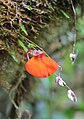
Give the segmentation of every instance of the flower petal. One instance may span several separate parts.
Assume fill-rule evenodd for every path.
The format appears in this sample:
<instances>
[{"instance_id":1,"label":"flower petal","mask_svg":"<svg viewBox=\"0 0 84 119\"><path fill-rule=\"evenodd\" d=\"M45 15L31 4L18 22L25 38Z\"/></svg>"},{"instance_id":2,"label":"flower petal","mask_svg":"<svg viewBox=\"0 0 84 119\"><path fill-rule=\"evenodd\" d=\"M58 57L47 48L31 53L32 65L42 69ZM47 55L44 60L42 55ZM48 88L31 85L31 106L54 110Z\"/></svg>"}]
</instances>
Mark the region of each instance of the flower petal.
<instances>
[{"instance_id":1,"label":"flower petal","mask_svg":"<svg viewBox=\"0 0 84 119\"><path fill-rule=\"evenodd\" d=\"M56 72L56 71L58 68L58 64L52 59L48 57L45 56L41 58L43 64L46 66L48 75L49 76L55 72Z\"/></svg>"},{"instance_id":2,"label":"flower petal","mask_svg":"<svg viewBox=\"0 0 84 119\"><path fill-rule=\"evenodd\" d=\"M43 78L43 77L47 77L48 75L46 71L47 70L45 66L40 60L41 59L38 59L34 57L30 59L26 64L26 71L30 73L32 75L36 77Z\"/></svg>"},{"instance_id":3,"label":"flower petal","mask_svg":"<svg viewBox=\"0 0 84 119\"><path fill-rule=\"evenodd\" d=\"M53 60L50 58L43 55L42 57L37 56L36 58L36 56L31 58L28 62L27 60L26 66L25 64L26 71L30 73L32 75L36 77L42 78L47 77L54 73L57 69L58 68L58 64Z\"/></svg>"}]
</instances>

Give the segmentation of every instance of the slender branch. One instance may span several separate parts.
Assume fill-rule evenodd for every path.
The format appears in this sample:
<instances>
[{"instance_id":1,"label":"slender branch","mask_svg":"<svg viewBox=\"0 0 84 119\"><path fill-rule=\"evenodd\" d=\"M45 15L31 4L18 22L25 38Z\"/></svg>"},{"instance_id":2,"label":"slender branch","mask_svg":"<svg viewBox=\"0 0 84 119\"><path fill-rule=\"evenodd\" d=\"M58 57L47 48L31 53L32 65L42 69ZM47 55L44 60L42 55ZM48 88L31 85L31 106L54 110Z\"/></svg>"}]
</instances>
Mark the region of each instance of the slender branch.
<instances>
[{"instance_id":1,"label":"slender branch","mask_svg":"<svg viewBox=\"0 0 84 119\"><path fill-rule=\"evenodd\" d=\"M76 30L76 11L72 0L71 1L72 8L74 15L74 31L73 42L74 40L73 47L73 53L74 53L76 42L77 35Z\"/></svg>"},{"instance_id":2,"label":"slender branch","mask_svg":"<svg viewBox=\"0 0 84 119\"><path fill-rule=\"evenodd\" d=\"M33 44L41 50L49 57L51 57L46 53L47 52L42 49L44 48L42 48L38 45L26 37L19 33L19 34L21 37L21 38L25 39L29 42Z\"/></svg>"},{"instance_id":3,"label":"slender branch","mask_svg":"<svg viewBox=\"0 0 84 119\"><path fill-rule=\"evenodd\" d=\"M46 56L50 57L45 50L42 49L44 48L42 48L37 44L32 41L28 38L24 36L20 33L17 31L16 30L13 26L12 26L16 33L21 36L21 38L25 39L29 42L33 44L38 48L43 51L46 55Z\"/></svg>"}]
</instances>

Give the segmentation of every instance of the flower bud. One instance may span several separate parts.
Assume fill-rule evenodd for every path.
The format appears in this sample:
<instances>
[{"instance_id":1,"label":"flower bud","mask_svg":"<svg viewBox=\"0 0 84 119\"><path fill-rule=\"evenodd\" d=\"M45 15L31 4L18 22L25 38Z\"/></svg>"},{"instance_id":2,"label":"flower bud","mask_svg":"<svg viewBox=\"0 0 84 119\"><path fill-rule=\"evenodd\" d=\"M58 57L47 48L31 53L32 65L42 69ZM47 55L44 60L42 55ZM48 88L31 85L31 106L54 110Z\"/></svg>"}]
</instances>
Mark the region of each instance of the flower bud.
<instances>
[{"instance_id":1,"label":"flower bud","mask_svg":"<svg viewBox=\"0 0 84 119\"><path fill-rule=\"evenodd\" d=\"M66 84L60 76L60 75L56 77L56 83L61 86L65 86Z\"/></svg>"},{"instance_id":2,"label":"flower bud","mask_svg":"<svg viewBox=\"0 0 84 119\"><path fill-rule=\"evenodd\" d=\"M72 62L73 65L76 59L77 55L78 54L73 53L70 53L70 58Z\"/></svg>"},{"instance_id":3,"label":"flower bud","mask_svg":"<svg viewBox=\"0 0 84 119\"><path fill-rule=\"evenodd\" d=\"M77 100L77 98L75 94L72 90L68 90L67 94L69 99L70 99L74 102L78 101Z\"/></svg>"}]
</instances>

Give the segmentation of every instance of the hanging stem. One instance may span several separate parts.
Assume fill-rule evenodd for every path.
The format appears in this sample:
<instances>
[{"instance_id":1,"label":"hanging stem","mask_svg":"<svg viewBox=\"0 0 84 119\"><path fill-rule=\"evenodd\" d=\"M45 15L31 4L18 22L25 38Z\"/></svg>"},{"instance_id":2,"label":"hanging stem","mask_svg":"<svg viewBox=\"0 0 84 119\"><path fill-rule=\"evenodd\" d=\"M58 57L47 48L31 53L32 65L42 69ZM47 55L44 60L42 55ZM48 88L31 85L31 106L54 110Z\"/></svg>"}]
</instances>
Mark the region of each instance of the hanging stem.
<instances>
[{"instance_id":1,"label":"hanging stem","mask_svg":"<svg viewBox=\"0 0 84 119\"><path fill-rule=\"evenodd\" d=\"M74 7L73 1L71 0L72 9L74 14L74 31L73 42L74 42L73 45L73 54L75 50L76 40L76 36L77 38L76 33L77 35L76 30L76 11Z\"/></svg>"}]
</instances>

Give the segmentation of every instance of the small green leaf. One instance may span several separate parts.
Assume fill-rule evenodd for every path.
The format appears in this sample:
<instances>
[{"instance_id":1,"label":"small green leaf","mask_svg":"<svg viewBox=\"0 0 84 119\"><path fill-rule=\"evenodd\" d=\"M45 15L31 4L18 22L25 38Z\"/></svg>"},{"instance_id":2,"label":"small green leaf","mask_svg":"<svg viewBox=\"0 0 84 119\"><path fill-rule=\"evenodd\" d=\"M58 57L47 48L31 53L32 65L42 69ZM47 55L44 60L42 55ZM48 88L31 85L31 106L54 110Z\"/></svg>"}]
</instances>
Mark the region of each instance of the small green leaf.
<instances>
[{"instance_id":1,"label":"small green leaf","mask_svg":"<svg viewBox=\"0 0 84 119\"><path fill-rule=\"evenodd\" d=\"M18 59L15 51L9 51L9 53L14 60L15 62L19 63L19 60Z\"/></svg>"},{"instance_id":2,"label":"small green leaf","mask_svg":"<svg viewBox=\"0 0 84 119\"><path fill-rule=\"evenodd\" d=\"M32 6L28 5L30 6L27 6L27 9L30 11L33 9Z\"/></svg>"},{"instance_id":3,"label":"small green leaf","mask_svg":"<svg viewBox=\"0 0 84 119\"><path fill-rule=\"evenodd\" d=\"M63 15L67 18L70 18L64 10L60 10Z\"/></svg>"},{"instance_id":4,"label":"small green leaf","mask_svg":"<svg viewBox=\"0 0 84 119\"><path fill-rule=\"evenodd\" d=\"M31 43L30 43L29 42L28 47L30 49L35 47L35 45Z\"/></svg>"},{"instance_id":5,"label":"small green leaf","mask_svg":"<svg viewBox=\"0 0 84 119\"><path fill-rule=\"evenodd\" d=\"M27 35L28 35L28 34L23 24L21 23L20 22L20 27L23 32Z\"/></svg>"},{"instance_id":6,"label":"small green leaf","mask_svg":"<svg viewBox=\"0 0 84 119\"><path fill-rule=\"evenodd\" d=\"M18 42L19 44L24 50L26 53L28 50L28 48L24 45L22 41L18 39Z\"/></svg>"}]
</instances>

